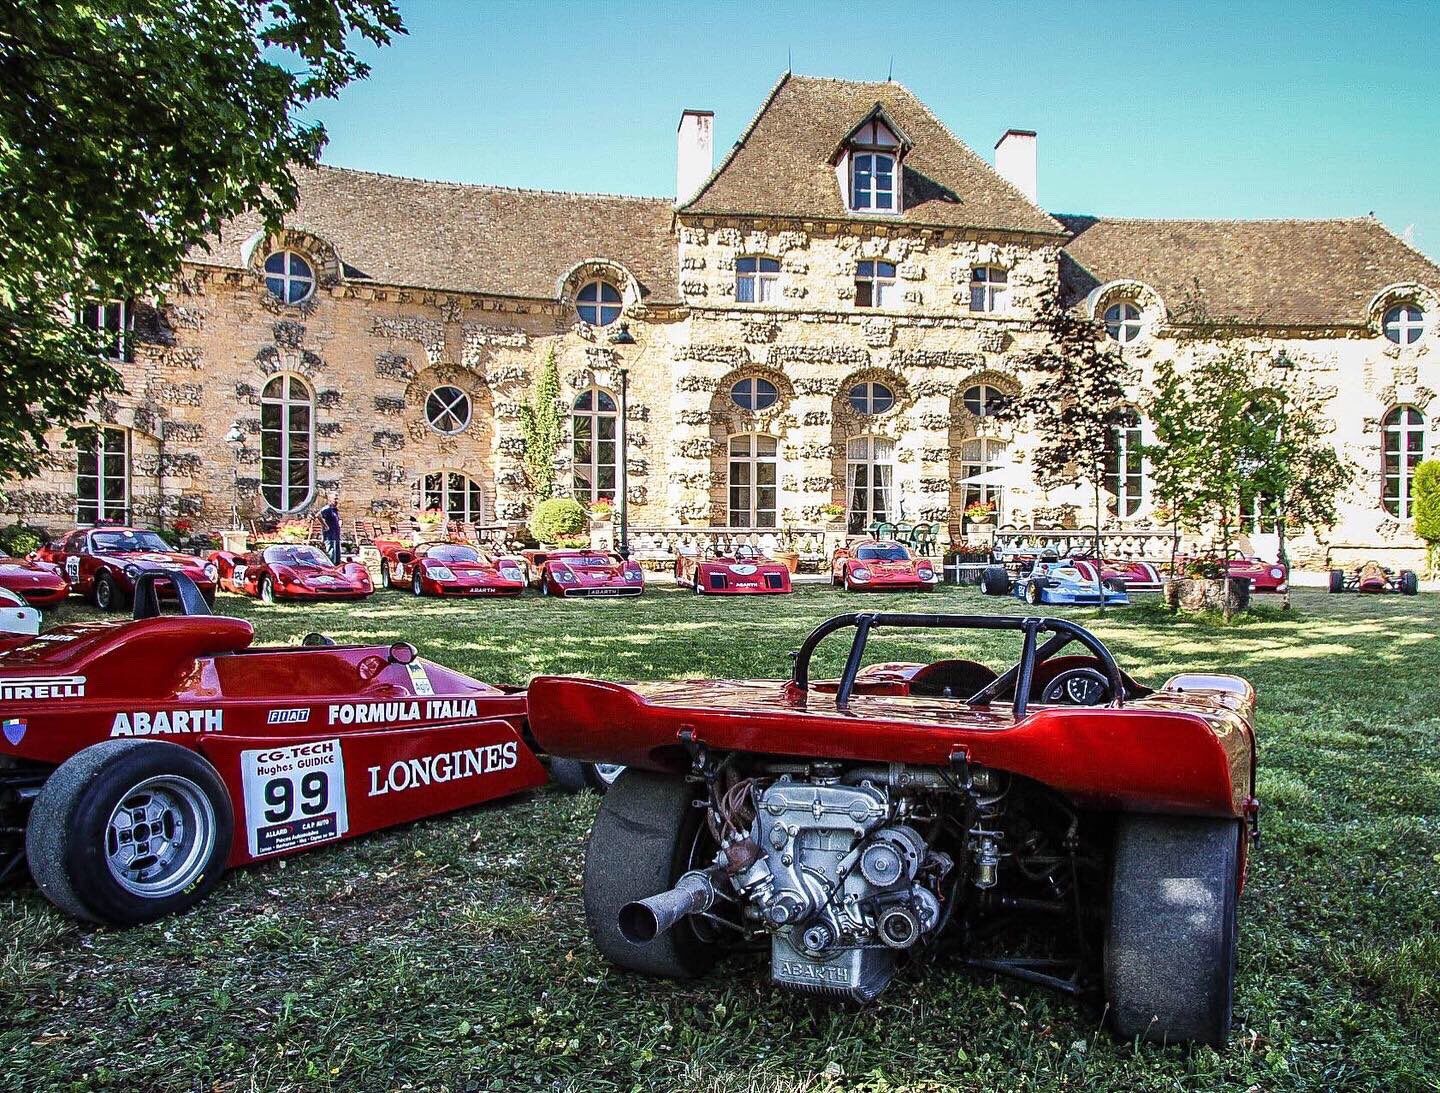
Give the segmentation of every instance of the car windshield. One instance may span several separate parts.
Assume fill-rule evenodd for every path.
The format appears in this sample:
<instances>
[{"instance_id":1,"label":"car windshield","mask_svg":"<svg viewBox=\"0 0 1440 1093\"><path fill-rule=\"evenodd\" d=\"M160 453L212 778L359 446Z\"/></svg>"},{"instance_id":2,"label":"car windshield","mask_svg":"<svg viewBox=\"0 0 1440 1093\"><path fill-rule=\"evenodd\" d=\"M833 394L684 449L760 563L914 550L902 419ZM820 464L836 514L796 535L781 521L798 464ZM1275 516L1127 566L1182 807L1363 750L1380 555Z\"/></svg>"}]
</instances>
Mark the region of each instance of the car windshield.
<instances>
[{"instance_id":1,"label":"car windshield","mask_svg":"<svg viewBox=\"0 0 1440 1093\"><path fill-rule=\"evenodd\" d=\"M320 566L328 567L332 564L330 559L315 547L308 545L280 545L270 547L265 550L263 556L266 563L277 564Z\"/></svg>"},{"instance_id":2,"label":"car windshield","mask_svg":"<svg viewBox=\"0 0 1440 1093\"><path fill-rule=\"evenodd\" d=\"M562 557L557 560L568 566L609 566L615 564L615 559L610 556L596 553L597 554L586 554Z\"/></svg>"},{"instance_id":3,"label":"car windshield","mask_svg":"<svg viewBox=\"0 0 1440 1093\"><path fill-rule=\"evenodd\" d=\"M479 560L479 552L472 547L452 544L439 546L428 549L424 555L426 559L439 562L475 562Z\"/></svg>"},{"instance_id":4,"label":"car windshield","mask_svg":"<svg viewBox=\"0 0 1440 1093\"><path fill-rule=\"evenodd\" d=\"M900 561L907 560L909 556L904 546L897 543L879 544L860 547L856 555L860 560L883 561Z\"/></svg>"},{"instance_id":5,"label":"car windshield","mask_svg":"<svg viewBox=\"0 0 1440 1093\"><path fill-rule=\"evenodd\" d=\"M170 546L154 532L125 530L93 533L91 537L92 548L95 552L106 553L151 552L170 552Z\"/></svg>"}]
</instances>

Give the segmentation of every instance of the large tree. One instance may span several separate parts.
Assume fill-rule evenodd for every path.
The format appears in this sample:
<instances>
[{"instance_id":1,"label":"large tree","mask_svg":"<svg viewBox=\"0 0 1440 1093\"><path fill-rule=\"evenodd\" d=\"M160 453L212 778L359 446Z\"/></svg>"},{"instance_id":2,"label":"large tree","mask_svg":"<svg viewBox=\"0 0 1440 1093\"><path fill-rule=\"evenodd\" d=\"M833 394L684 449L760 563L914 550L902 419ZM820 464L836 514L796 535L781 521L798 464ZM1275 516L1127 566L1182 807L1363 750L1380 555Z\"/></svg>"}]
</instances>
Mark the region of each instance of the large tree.
<instances>
[{"instance_id":1,"label":"large tree","mask_svg":"<svg viewBox=\"0 0 1440 1093\"><path fill-rule=\"evenodd\" d=\"M392 0L0 0L0 275L0 478L33 474L44 462L46 429L79 423L102 395L121 387L118 373L98 357L100 339L69 320L78 301L121 299L157 292L175 275L181 257L241 211L257 210L274 230L298 197L292 167L315 165L326 138L322 125L301 117L305 105L334 95L369 71L354 49L359 37L381 45L405 30Z\"/></svg>"}]
</instances>

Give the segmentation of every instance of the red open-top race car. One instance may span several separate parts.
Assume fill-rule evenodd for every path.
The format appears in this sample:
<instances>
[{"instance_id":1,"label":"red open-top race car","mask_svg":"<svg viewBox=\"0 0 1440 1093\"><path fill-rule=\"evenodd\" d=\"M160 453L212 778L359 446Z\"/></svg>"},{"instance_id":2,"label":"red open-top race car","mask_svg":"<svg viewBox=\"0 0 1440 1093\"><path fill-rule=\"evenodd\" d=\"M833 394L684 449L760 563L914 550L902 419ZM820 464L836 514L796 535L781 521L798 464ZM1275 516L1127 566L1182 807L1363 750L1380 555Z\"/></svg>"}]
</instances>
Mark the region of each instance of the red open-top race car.
<instances>
[{"instance_id":1,"label":"red open-top race car","mask_svg":"<svg viewBox=\"0 0 1440 1093\"><path fill-rule=\"evenodd\" d=\"M930 590L939 583L940 575L930 559L917 556L905 545L895 541L867 539L859 539L837 549L832 558L832 584L847 591L875 591Z\"/></svg>"},{"instance_id":2,"label":"red open-top race car","mask_svg":"<svg viewBox=\"0 0 1440 1093\"><path fill-rule=\"evenodd\" d=\"M641 595L644 590L643 572L637 563L625 560L617 553L592 549L560 549L556 550L529 550L522 552L532 582L545 596L576 597L608 597Z\"/></svg>"},{"instance_id":3,"label":"red open-top race car","mask_svg":"<svg viewBox=\"0 0 1440 1093\"><path fill-rule=\"evenodd\" d=\"M802 644L789 679L620 684L579 678L539 677L529 686L530 723L539 743L554 754L627 766L601 804L588 844L582 891L591 937L604 956L623 967L666 976L699 975L735 946L766 946L776 984L814 994L868 1002L887 985L901 961L952 949L968 964L1080 994L1098 985L1122 1036L1224 1043L1230 1025L1240 895L1255 818L1255 693L1246 681L1227 675L1180 675L1153 689L1126 675L1100 640L1074 623L1049 618L860 613L837 616L818 627ZM1020 640L1020 658L1000 672L968 658L861 668L869 638L879 630L1012 631ZM826 637L844 629L855 635L838 681L810 679L811 656Z\"/></svg>"},{"instance_id":4,"label":"red open-top race car","mask_svg":"<svg viewBox=\"0 0 1440 1093\"><path fill-rule=\"evenodd\" d=\"M66 625L39 636L0 636L0 830L25 834L0 857L0 876L14 872L25 859L45 896L76 917L117 924L139 923L192 905L213 888L226 868L276 857L533 788L546 782L545 770L527 744L525 692L492 687L416 656L413 646L339 646L313 634L304 647L252 647L253 629L245 620L210 615L194 585L178 578L186 617L160 616L151 575L141 576L134 621Z\"/></svg>"},{"instance_id":5,"label":"red open-top race car","mask_svg":"<svg viewBox=\"0 0 1440 1093\"><path fill-rule=\"evenodd\" d=\"M1374 593L1397 593L1405 595L1416 595L1419 591L1418 575L1412 570L1394 571L1374 561L1369 561L1351 571L1331 569L1329 573L1329 592L1334 593L1351 592Z\"/></svg>"},{"instance_id":6,"label":"red open-top race car","mask_svg":"<svg viewBox=\"0 0 1440 1093\"><path fill-rule=\"evenodd\" d=\"M1162 586L1162 579L1159 569L1154 563L1133 559L1103 559L1098 564L1098 577L1101 584L1107 587L1120 589L1128 593L1158 591ZM1097 563L1093 555L1073 552L1065 558L1087 580L1094 583L1097 578Z\"/></svg>"},{"instance_id":7,"label":"red open-top race car","mask_svg":"<svg viewBox=\"0 0 1440 1093\"><path fill-rule=\"evenodd\" d=\"M720 555L710 552L703 554L677 554L674 573L677 584L701 594L747 595L752 594L784 594L792 591L789 568L783 563L770 559L754 547L739 546L729 555Z\"/></svg>"},{"instance_id":8,"label":"red open-top race car","mask_svg":"<svg viewBox=\"0 0 1440 1093\"><path fill-rule=\"evenodd\" d=\"M386 588L407 587L416 595L477 597L510 596L521 594L527 586L524 561L518 558L492 555L473 545L443 541L425 542L412 546L394 541L386 540L375 543L381 555L381 585Z\"/></svg>"},{"instance_id":9,"label":"red open-top race car","mask_svg":"<svg viewBox=\"0 0 1440 1093\"><path fill-rule=\"evenodd\" d=\"M156 570L162 573L180 572L190 579L209 602L214 600L218 574L214 564L191 555L176 553L155 531L119 526L76 529L37 551L38 558L61 567L72 592L88 598L102 610L123 610L133 598L135 581L142 572ZM172 599L175 593L168 579L162 577L158 586L160 595Z\"/></svg>"},{"instance_id":10,"label":"red open-top race car","mask_svg":"<svg viewBox=\"0 0 1440 1093\"><path fill-rule=\"evenodd\" d=\"M0 588L14 593L27 603L37 608L50 607L65 600L69 593L69 586L59 565L36 558L17 558L0 555Z\"/></svg>"},{"instance_id":11,"label":"red open-top race car","mask_svg":"<svg viewBox=\"0 0 1440 1093\"><path fill-rule=\"evenodd\" d=\"M283 600L349 600L366 598L373 593L373 586L367 569L359 562L345 562L337 566L317 546L302 544L274 544L243 554L221 551L213 552L209 558L217 568L221 587L227 591L259 598L268 605Z\"/></svg>"}]
</instances>

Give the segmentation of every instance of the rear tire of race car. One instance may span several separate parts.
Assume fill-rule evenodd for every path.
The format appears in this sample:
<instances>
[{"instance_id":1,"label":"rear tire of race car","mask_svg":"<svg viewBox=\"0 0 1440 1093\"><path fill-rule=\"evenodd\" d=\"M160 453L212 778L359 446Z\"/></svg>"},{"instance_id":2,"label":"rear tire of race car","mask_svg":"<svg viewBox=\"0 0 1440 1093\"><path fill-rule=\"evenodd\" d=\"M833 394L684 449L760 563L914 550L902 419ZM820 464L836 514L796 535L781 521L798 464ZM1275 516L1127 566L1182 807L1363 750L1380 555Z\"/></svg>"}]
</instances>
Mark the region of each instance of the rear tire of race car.
<instances>
[{"instance_id":1,"label":"rear tire of race car","mask_svg":"<svg viewBox=\"0 0 1440 1093\"><path fill-rule=\"evenodd\" d=\"M96 579L93 591L93 597L96 607L103 611L114 611L123 610L126 605L126 597L124 592L112 575L107 572L101 572Z\"/></svg>"},{"instance_id":2,"label":"rear tire of race car","mask_svg":"<svg viewBox=\"0 0 1440 1093\"><path fill-rule=\"evenodd\" d=\"M26 848L30 871L43 894L59 909L77 918L112 925L135 925L188 909L211 891L223 876L233 834L233 815L229 795L216 770L196 752L164 741L119 739L100 742L72 756L51 775L36 798L27 823ZM161 872L151 878L121 877L124 869L111 858L141 839L140 828L146 822L156 837L145 839L161 863ZM135 821L133 816L144 813L147 821Z\"/></svg>"},{"instance_id":3,"label":"rear tire of race car","mask_svg":"<svg viewBox=\"0 0 1440 1093\"><path fill-rule=\"evenodd\" d=\"M1399 574L1398 587L1402 595L1417 595L1419 590L1417 574L1413 571L1407 570L1402 570Z\"/></svg>"},{"instance_id":4,"label":"rear tire of race car","mask_svg":"<svg viewBox=\"0 0 1440 1093\"><path fill-rule=\"evenodd\" d=\"M1010 594L1011 586L1009 575L1002 566L987 566L982 573L981 582L981 590L983 594L1004 596Z\"/></svg>"},{"instance_id":5,"label":"rear tire of race car","mask_svg":"<svg viewBox=\"0 0 1440 1093\"><path fill-rule=\"evenodd\" d=\"M692 806L696 798L694 787L680 778L629 768L611 786L598 811L588 841L582 888L586 919L592 939L603 956L612 963L631 970L669 978L690 978L708 972L720 955L720 945L702 938L689 917L648 943L634 944L623 938L618 923L619 910L628 903L653 896L672 887L688 869L707 866L710 860L694 860L706 811Z\"/></svg>"},{"instance_id":6,"label":"rear tire of race car","mask_svg":"<svg viewBox=\"0 0 1440 1093\"><path fill-rule=\"evenodd\" d=\"M1117 826L1105 950L1105 993L1113 1025L1121 1037L1171 1043L1193 1041L1223 1049L1231 1022L1237 946L1237 911L1240 822L1175 816L1123 816Z\"/></svg>"},{"instance_id":7,"label":"rear tire of race car","mask_svg":"<svg viewBox=\"0 0 1440 1093\"><path fill-rule=\"evenodd\" d=\"M1339 569L1331 569L1329 572L1329 593L1339 593L1343 591L1345 576L1344 571Z\"/></svg>"},{"instance_id":8,"label":"rear tire of race car","mask_svg":"<svg viewBox=\"0 0 1440 1093\"><path fill-rule=\"evenodd\" d=\"M1127 594L1127 587L1125 581L1120 578L1109 578L1102 581L1103 587L1113 592L1123 594Z\"/></svg>"},{"instance_id":9,"label":"rear tire of race car","mask_svg":"<svg viewBox=\"0 0 1440 1093\"><path fill-rule=\"evenodd\" d=\"M601 795L605 794L626 768L620 765L588 763L576 760L555 757L550 759L550 773L553 781L568 792L578 792L588 787Z\"/></svg>"}]
</instances>

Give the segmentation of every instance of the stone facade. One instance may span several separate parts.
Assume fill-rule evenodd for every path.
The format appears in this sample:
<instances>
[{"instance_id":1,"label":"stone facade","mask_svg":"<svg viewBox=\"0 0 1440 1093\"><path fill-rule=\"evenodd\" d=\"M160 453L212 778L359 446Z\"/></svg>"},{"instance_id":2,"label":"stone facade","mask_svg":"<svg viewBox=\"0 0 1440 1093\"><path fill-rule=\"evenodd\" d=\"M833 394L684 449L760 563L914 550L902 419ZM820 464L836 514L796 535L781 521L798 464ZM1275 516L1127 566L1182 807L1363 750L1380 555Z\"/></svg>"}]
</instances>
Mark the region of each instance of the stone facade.
<instances>
[{"instance_id":1,"label":"stone facade","mask_svg":"<svg viewBox=\"0 0 1440 1093\"><path fill-rule=\"evenodd\" d=\"M1230 324L1212 293L1203 325L1186 312L1178 289L1155 276L1116 276L1125 253L1084 254L1085 234L1053 220L968 159L950 190L985 185L1026 214L1012 225L951 223L911 197L903 218L783 215L706 207L723 186L706 185L687 205L420 183L325 169L307 177L293 227L271 240L241 226L184 266L162 303L134 306L134 362L120 365L129 393L102 407L100 418L128 431L130 517L146 524L188 517L214 528L228 524L233 503L247 520L275 516L261 495L261 394L274 376L294 376L309 399L313 467L296 512L312 512L338 491L345 520L407 516L427 475L458 472L475 485L477 523L521 522L531 502L523 466L522 412L544 359L554 353L565 402L594 387L615 394L626 370L630 522L637 527L731 524L729 440L755 433L776 439L776 526L814 528L847 497L847 442L871 436L891 446L893 516L959 525L970 441L992 441L1008 467L1002 520L1022 526L1054 516L1057 501L1028 484L1025 441L965 407L964 392L981 383L1001 392L1017 389L1015 358L1040 346L1034 320L1046 297L1058 293L1097 317L1116 299L1135 303L1145 331L1126 351L1139 400L1160 360L1188 361L1238 345L1267 358L1282 350L1332 398L1335 441L1363 470L1330 537L1303 545L1307 559L1414 561L1419 545L1410 527L1381 507L1381 419L1397 405L1440 412L1440 353L1434 351L1440 270L1406 249L1390 270L1373 252L1404 247L1371 221L1350 231L1373 287L1367 300L1323 303L1324 322L1308 314L1262 321L1236 303ZM435 221L540 216L533 228L506 223L503 262L458 250L452 277L431 252L407 268L403 225L370 223L385 210L354 210L367 192L383 190L385 207L410 194ZM36 478L3 489L3 511L58 531L76 518L76 458L57 438L53 466ZM315 289L301 304L281 304L265 285L264 259L281 248L302 256L314 271ZM470 399L467 427L444 434L425 420L430 392L453 386ZM757 255L779 263L765 303L736 302L737 262ZM893 264L896 283L884 307L856 306L857 262ZM624 311L617 323L591 326L576 311L583 289L597 280L615 288ZM1424 309L1424 337L1402 347L1382 335L1382 315L1397 300ZM971 311L971 277L976 266L1006 271L1006 305L995 313ZM481 290L485 265L515 267L517 238L533 238L532 268ZM753 412L735 404L731 389L746 378L773 384L776 402ZM848 394L859 383L881 383L895 402L877 414L856 413ZM622 223L612 238L577 238L562 218L583 215ZM569 433L556 456L562 487L574 482ZM913 99L901 99L894 113L914 136ZM1424 430L1425 453L1440 454L1440 428ZM1144 501L1124 522L1143 528L1151 511ZM818 119L843 135L858 118ZM733 151L711 182L745 161ZM245 438L237 448L224 440L233 424ZM889 93L899 85L839 85ZM1265 273L1283 291L1286 269ZM481 216L462 203L485 202Z\"/></svg>"}]
</instances>

